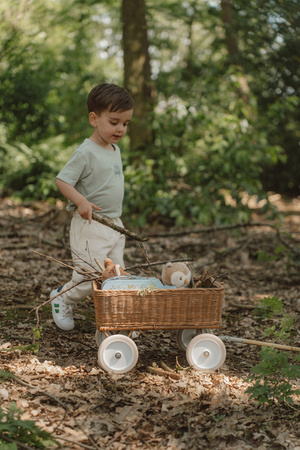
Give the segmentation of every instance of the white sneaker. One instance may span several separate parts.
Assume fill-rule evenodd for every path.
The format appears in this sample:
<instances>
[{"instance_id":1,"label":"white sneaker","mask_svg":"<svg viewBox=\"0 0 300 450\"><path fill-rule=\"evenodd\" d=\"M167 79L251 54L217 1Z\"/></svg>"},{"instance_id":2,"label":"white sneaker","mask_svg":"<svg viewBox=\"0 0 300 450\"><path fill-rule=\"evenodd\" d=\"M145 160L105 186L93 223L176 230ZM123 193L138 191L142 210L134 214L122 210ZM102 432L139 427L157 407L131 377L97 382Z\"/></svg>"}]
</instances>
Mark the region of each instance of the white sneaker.
<instances>
[{"instance_id":1,"label":"white sneaker","mask_svg":"<svg viewBox=\"0 0 300 450\"><path fill-rule=\"evenodd\" d=\"M73 310L72 305L65 304L64 300L58 297L51 301L52 307L52 314L55 324L61 329L65 331L70 331L74 329ZM58 294L62 290L63 286L57 289L56 289L51 292L50 297L51 298Z\"/></svg>"}]
</instances>

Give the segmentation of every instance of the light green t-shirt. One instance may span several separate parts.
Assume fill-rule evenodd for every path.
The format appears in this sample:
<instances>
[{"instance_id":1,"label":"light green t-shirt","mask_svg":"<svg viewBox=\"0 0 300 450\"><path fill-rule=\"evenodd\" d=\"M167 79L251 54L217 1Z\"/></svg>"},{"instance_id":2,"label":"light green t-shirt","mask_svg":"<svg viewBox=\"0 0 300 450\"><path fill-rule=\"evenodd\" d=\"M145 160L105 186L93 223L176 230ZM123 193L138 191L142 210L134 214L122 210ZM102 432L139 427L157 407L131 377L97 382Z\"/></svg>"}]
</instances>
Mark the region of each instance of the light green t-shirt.
<instances>
[{"instance_id":1,"label":"light green t-shirt","mask_svg":"<svg viewBox=\"0 0 300 450\"><path fill-rule=\"evenodd\" d=\"M83 143L74 151L69 160L56 177L71 185L89 201L103 209L100 213L112 218L117 218L121 216L122 212L122 205L124 194L124 180L120 150L118 146L114 145L114 151L103 148L89 139L85 139ZM75 204L69 201L67 207L67 211L73 211L77 208ZM94 210L95 214L98 211Z\"/></svg>"}]
</instances>

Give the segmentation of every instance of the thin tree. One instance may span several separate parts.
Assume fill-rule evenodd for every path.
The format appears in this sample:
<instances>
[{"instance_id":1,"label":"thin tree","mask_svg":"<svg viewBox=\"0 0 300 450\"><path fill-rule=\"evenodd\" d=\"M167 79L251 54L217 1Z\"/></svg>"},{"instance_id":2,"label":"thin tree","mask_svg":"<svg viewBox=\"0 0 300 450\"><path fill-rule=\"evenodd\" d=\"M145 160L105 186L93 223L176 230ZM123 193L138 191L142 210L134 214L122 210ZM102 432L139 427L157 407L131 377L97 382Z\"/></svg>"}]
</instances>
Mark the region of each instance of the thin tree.
<instances>
[{"instance_id":1,"label":"thin tree","mask_svg":"<svg viewBox=\"0 0 300 450\"><path fill-rule=\"evenodd\" d=\"M139 156L142 151L153 143L153 137L151 127L151 120L154 104L154 86L151 77L148 36L147 32L146 11L145 0L122 0L123 39L124 63L124 84L131 94L133 98L135 105L134 119L131 123L129 129L131 156L131 163L136 166L139 160Z\"/></svg>"}]
</instances>

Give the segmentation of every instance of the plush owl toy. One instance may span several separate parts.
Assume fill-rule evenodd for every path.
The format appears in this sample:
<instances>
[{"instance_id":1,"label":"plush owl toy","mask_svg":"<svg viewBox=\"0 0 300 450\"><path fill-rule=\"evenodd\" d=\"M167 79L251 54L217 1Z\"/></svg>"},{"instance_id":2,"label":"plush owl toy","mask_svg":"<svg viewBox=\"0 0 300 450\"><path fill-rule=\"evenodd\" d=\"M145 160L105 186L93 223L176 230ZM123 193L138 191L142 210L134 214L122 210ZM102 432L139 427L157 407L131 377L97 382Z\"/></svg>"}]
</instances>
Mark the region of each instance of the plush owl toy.
<instances>
[{"instance_id":1,"label":"plush owl toy","mask_svg":"<svg viewBox=\"0 0 300 450\"><path fill-rule=\"evenodd\" d=\"M125 272L123 268L118 264L114 264L112 260L108 258L107 257L104 261L104 270L102 274L102 282L106 280L107 279L117 276L126 275L130 275L129 273Z\"/></svg>"},{"instance_id":2,"label":"plush owl toy","mask_svg":"<svg viewBox=\"0 0 300 450\"><path fill-rule=\"evenodd\" d=\"M170 285L175 286L178 288L186 288L190 284L191 278L191 271L185 263L179 262L173 263L169 262L163 267L162 272L162 281L164 285Z\"/></svg>"}]
</instances>

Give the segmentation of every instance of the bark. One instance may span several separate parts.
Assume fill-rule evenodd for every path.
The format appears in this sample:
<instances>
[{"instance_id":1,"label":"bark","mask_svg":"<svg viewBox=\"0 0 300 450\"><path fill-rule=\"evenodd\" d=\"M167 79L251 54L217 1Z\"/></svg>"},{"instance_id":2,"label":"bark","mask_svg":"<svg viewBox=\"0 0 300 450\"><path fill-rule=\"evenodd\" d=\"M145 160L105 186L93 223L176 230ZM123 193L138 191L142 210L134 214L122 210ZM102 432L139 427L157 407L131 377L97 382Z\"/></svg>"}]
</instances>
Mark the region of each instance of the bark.
<instances>
[{"instance_id":1,"label":"bark","mask_svg":"<svg viewBox=\"0 0 300 450\"><path fill-rule=\"evenodd\" d=\"M153 141L153 136L151 128L151 116L153 112L154 102L154 86L151 80L150 60L148 48L149 47L147 31L146 12L145 0L122 0L123 37L124 63L124 83L125 87L131 94L135 104L133 121L130 124L129 129L131 156L131 163L137 164L140 152L151 145Z\"/></svg>"},{"instance_id":2,"label":"bark","mask_svg":"<svg viewBox=\"0 0 300 450\"><path fill-rule=\"evenodd\" d=\"M223 23L225 31L225 40L229 54L229 58L231 63L237 63L239 55L239 49L237 39L234 28L233 14L231 0L221 0L222 18Z\"/></svg>"}]
</instances>

